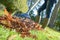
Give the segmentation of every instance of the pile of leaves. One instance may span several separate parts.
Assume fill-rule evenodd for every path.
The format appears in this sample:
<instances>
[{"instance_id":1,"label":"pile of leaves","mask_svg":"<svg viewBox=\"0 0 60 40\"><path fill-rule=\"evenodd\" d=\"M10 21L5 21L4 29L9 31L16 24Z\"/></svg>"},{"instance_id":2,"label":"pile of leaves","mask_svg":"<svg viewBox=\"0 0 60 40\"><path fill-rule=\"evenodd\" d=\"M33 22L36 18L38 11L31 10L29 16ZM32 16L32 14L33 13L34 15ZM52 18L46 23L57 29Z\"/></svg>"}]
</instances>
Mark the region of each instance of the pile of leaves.
<instances>
[{"instance_id":1,"label":"pile of leaves","mask_svg":"<svg viewBox=\"0 0 60 40\"><path fill-rule=\"evenodd\" d=\"M7 28L11 29L15 29L17 31L15 32L21 33L22 38L23 37L27 36L30 37L34 37L32 38L37 37L35 35L31 35L29 31L32 30L38 30L42 29L40 25L39 24L35 22L30 19L26 18L19 18L14 16L14 17L11 18L13 19L10 19L6 16L0 16L0 25L2 25Z\"/></svg>"}]
</instances>

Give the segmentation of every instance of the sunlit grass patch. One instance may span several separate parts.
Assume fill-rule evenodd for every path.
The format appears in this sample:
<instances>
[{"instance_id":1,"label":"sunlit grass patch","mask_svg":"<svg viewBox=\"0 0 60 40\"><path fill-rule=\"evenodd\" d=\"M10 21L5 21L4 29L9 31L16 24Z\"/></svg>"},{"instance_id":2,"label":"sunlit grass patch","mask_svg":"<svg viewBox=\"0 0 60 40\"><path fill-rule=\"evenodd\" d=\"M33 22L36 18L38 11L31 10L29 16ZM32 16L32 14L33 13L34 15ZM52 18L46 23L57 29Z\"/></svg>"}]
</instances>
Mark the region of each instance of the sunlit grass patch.
<instances>
[{"instance_id":1,"label":"sunlit grass patch","mask_svg":"<svg viewBox=\"0 0 60 40\"><path fill-rule=\"evenodd\" d=\"M18 35L13 39L16 40L60 40L60 33L53 30L47 27L43 30L38 31L36 30L32 30L29 32L33 35L36 35L37 37L38 38L34 39L30 37L26 37L24 38L20 37L20 33L19 35L16 31L12 30L11 31L8 29L7 29L0 25L0 40L7 40L9 36L16 35Z\"/></svg>"}]
</instances>

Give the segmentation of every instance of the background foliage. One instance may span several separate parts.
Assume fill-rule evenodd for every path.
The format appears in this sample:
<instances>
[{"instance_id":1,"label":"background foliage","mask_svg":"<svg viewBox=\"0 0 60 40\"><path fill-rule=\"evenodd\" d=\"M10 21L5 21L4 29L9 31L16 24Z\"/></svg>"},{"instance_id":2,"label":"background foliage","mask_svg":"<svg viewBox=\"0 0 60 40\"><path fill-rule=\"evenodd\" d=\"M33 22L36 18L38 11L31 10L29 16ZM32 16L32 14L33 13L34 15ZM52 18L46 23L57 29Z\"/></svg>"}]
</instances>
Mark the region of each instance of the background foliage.
<instances>
[{"instance_id":1,"label":"background foliage","mask_svg":"<svg viewBox=\"0 0 60 40\"><path fill-rule=\"evenodd\" d=\"M27 0L22 0L24 1L20 0L1 0L3 1L0 0L0 3L4 5L7 9L8 11L15 12L13 11L18 10L24 13L28 11Z\"/></svg>"}]
</instances>

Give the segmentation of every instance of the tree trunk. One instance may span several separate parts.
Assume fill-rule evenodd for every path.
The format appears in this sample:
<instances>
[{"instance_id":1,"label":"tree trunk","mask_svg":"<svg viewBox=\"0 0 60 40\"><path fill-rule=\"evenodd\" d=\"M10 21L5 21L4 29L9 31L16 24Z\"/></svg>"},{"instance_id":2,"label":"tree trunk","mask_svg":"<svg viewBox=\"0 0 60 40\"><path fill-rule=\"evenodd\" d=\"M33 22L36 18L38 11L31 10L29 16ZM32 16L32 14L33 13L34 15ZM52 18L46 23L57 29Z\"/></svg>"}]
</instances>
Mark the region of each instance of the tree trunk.
<instances>
[{"instance_id":1,"label":"tree trunk","mask_svg":"<svg viewBox=\"0 0 60 40\"><path fill-rule=\"evenodd\" d=\"M58 12L60 5L60 0L59 0L54 9L51 17L49 22L49 26L52 27L54 26L54 21L56 20Z\"/></svg>"}]
</instances>

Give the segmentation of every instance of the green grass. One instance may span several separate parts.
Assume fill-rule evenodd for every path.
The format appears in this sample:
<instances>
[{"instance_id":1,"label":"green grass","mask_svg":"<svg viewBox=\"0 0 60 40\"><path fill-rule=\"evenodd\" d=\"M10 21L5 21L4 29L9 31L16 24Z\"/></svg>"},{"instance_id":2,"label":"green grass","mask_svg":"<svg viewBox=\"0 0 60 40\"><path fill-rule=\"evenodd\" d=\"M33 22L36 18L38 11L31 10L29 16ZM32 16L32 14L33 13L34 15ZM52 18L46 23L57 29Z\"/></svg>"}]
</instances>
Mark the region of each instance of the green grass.
<instances>
[{"instance_id":1,"label":"green grass","mask_svg":"<svg viewBox=\"0 0 60 40\"><path fill-rule=\"evenodd\" d=\"M37 31L36 30L32 30L30 31L31 33L32 34L37 36L36 40L55 40L60 40L60 33L53 30L47 27L43 30ZM14 37L14 40L34 40L36 39L34 39L30 37L21 38L18 33L13 30L9 31L11 30L7 29L0 25L0 40L7 40L8 36L15 35L17 35L15 39Z\"/></svg>"}]
</instances>

